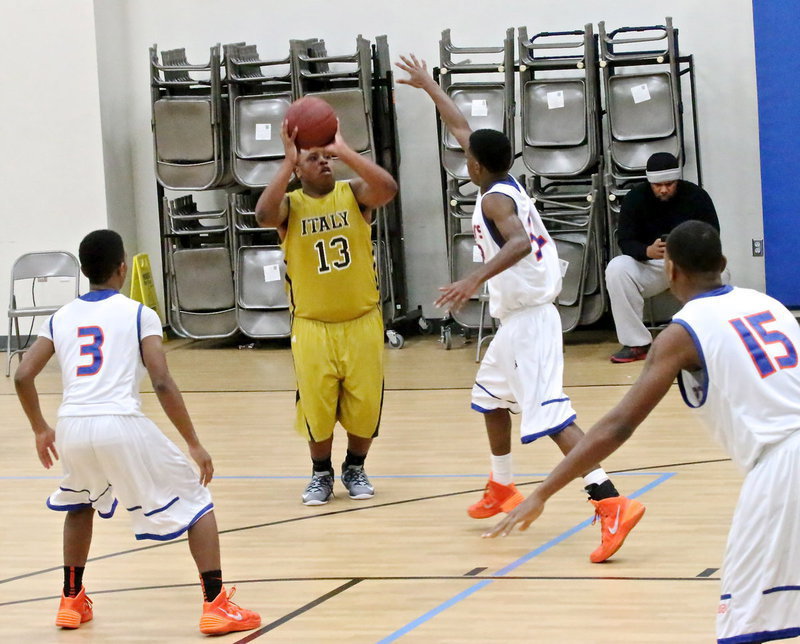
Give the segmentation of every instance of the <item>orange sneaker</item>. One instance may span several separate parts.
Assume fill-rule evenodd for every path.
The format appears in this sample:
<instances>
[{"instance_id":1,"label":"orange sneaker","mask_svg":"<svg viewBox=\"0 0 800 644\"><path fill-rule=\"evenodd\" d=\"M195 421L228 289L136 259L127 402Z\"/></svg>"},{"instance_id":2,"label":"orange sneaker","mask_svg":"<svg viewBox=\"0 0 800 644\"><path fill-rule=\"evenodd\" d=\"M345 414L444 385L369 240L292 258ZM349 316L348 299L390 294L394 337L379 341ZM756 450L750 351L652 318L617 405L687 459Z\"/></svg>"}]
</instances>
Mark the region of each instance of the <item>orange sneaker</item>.
<instances>
[{"instance_id":1,"label":"orange sneaker","mask_svg":"<svg viewBox=\"0 0 800 644\"><path fill-rule=\"evenodd\" d=\"M83 586L77 596L73 597L65 597L62 591L62 596L55 624L61 628L76 629L83 623L87 622L93 619L93 613L92 602L86 594Z\"/></svg>"},{"instance_id":2,"label":"orange sneaker","mask_svg":"<svg viewBox=\"0 0 800 644\"><path fill-rule=\"evenodd\" d=\"M590 556L590 562L599 563L606 560L619 550L628 534L639 521L645 512L645 506L639 502L620 496L605 499L598 501L590 500L595 508L595 516L593 523L600 517L601 529L601 544Z\"/></svg>"},{"instance_id":3,"label":"orange sneaker","mask_svg":"<svg viewBox=\"0 0 800 644\"><path fill-rule=\"evenodd\" d=\"M228 594L223 586L217 597L211 602L203 602L203 613L200 620L200 631L205 634L221 635L235 631L243 631L257 628L261 623L260 615L256 612L244 609L231 601L236 590L234 586Z\"/></svg>"},{"instance_id":4,"label":"orange sneaker","mask_svg":"<svg viewBox=\"0 0 800 644\"><path fill-rule=\"evenodd\" d=\"M501 512L509 512L524 500L524 496L516 488L513 483L506 485L495 482L490 475L482 499L470 506L467 511L469 516L476 519L489 518Z\"/></svg>"}]
</instances>

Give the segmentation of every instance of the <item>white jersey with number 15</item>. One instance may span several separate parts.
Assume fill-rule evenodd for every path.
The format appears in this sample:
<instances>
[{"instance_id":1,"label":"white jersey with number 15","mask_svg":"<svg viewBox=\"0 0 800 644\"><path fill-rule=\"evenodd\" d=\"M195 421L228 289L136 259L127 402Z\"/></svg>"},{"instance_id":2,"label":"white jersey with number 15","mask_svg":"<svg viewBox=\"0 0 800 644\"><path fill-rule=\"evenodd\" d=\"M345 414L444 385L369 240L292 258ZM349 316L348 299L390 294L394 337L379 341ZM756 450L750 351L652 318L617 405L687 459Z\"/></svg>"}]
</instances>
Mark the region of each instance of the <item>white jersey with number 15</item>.
<instances>
[{"instance_id":1,"label":"white jersey with number 15","mask_svg":"<svg viewBox=\"0 0 800 644\"><path fill-rule=\"evenodd\" d=\"M724 286L689 301L673 318L673 322L682 325L691 335L704 368L698 372L682 372L678 382L685 401L704 415L716 437L729 452L733 460L746 470L751 469L766 446L779 442L800 429L800 370L798 366L798 351L800 347L800 327L790 312L777 300L754 290Z\"/></svg>"}]
</instances>

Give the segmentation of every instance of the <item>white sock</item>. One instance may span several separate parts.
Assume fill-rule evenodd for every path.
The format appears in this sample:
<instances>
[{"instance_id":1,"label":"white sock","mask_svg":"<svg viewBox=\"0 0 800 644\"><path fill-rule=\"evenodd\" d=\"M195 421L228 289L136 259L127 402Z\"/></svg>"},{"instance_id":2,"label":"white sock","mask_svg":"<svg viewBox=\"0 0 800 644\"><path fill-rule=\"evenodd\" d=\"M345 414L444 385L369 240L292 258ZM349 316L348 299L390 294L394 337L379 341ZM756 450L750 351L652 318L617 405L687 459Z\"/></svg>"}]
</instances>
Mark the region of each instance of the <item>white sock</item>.
<instances>
[{"instance_id":1,"label":"white sock","mask_svg":"<svg viewBox=\"0 0 800 644\"><path fill-rule=\"evenodd\" d=\"M610 479L609 478L605 471L601 468L597 468L586 475L583 479L585 483L585 488L593 484L601 484L605 481Z\"/></svg>"},{"instance_id":2,"label":"white sock","mask_svg":"<svg viewBox=\"0 0 800 644\"><path fill-rule=\"evenodd\" d=\"M511 453L501 456L491 455L491 465L492 477L494 481L503 485L507 485L511 484L513 480L512 457Z\"/></svg>"}]
</instances>

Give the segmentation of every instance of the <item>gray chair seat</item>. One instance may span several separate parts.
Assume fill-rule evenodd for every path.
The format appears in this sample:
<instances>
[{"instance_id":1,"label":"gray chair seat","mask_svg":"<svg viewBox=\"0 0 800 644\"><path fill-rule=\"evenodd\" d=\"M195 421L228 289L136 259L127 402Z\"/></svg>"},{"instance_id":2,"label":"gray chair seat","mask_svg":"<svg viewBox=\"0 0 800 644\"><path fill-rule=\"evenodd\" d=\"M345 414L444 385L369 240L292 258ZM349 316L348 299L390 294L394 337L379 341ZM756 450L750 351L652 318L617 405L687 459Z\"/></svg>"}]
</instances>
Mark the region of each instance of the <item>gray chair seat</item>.
<instances>
[{"instance_id":1,"label":"gray chair seat","mask_svg":"<svg viewBox=\"0 0 800 644\"><path fill-rule=\"evenodd\" d=\"M8 314L7 353L6 376L9 376L12 357L25 351L21 344L21 336L19 328L19 319L25 317L32 317L52 315L64 304L78 296L79 292L80 268L77 258L69 252L63 251L25 253L16 259L11 269ZM68 288L55 289L57 293L48 293L48 301L43 302L39 293L40 303L36 303L34 288L40 278L67 278L73 282ZM12 330L16 341L15 349L11 348ZM32 298L30 304L22 298ZM52 298L58 298L59 302L54 302Z\"/></svg>"},{"instance_id":2,"label":"gray chair seat","mask_svg":"<svg viewBox=\"0 0 800 644\"><path fill-rule=\"evenodd\" d=\"M256 246L240 248L238 252L237 291L237 304L240 308L251 309L264 309L287 308L289 304L285 289L285 264L283 251L278 247L267 247Z\"/></svg>"}]
</instances>

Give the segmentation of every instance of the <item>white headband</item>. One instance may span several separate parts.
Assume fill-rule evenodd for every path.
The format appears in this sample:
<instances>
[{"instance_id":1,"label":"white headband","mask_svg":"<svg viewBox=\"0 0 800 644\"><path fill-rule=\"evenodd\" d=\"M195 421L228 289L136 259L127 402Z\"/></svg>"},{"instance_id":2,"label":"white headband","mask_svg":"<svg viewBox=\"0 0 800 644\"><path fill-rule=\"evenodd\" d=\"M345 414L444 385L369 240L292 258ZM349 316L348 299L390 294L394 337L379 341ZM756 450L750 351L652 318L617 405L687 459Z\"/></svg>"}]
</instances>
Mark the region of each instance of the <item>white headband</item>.
<instances>
[{"instance_id":1,"label":"white headband","mask_svg":"<svg viewBox=\"0 0 800 644\"><path fill-rule=\"evenodd\" d=\"M682 175L681 168L670 168L658 171L646 171L647 180L651 183L661 183L675 181L681 179Z\"/></svg>"}]
</instances>

